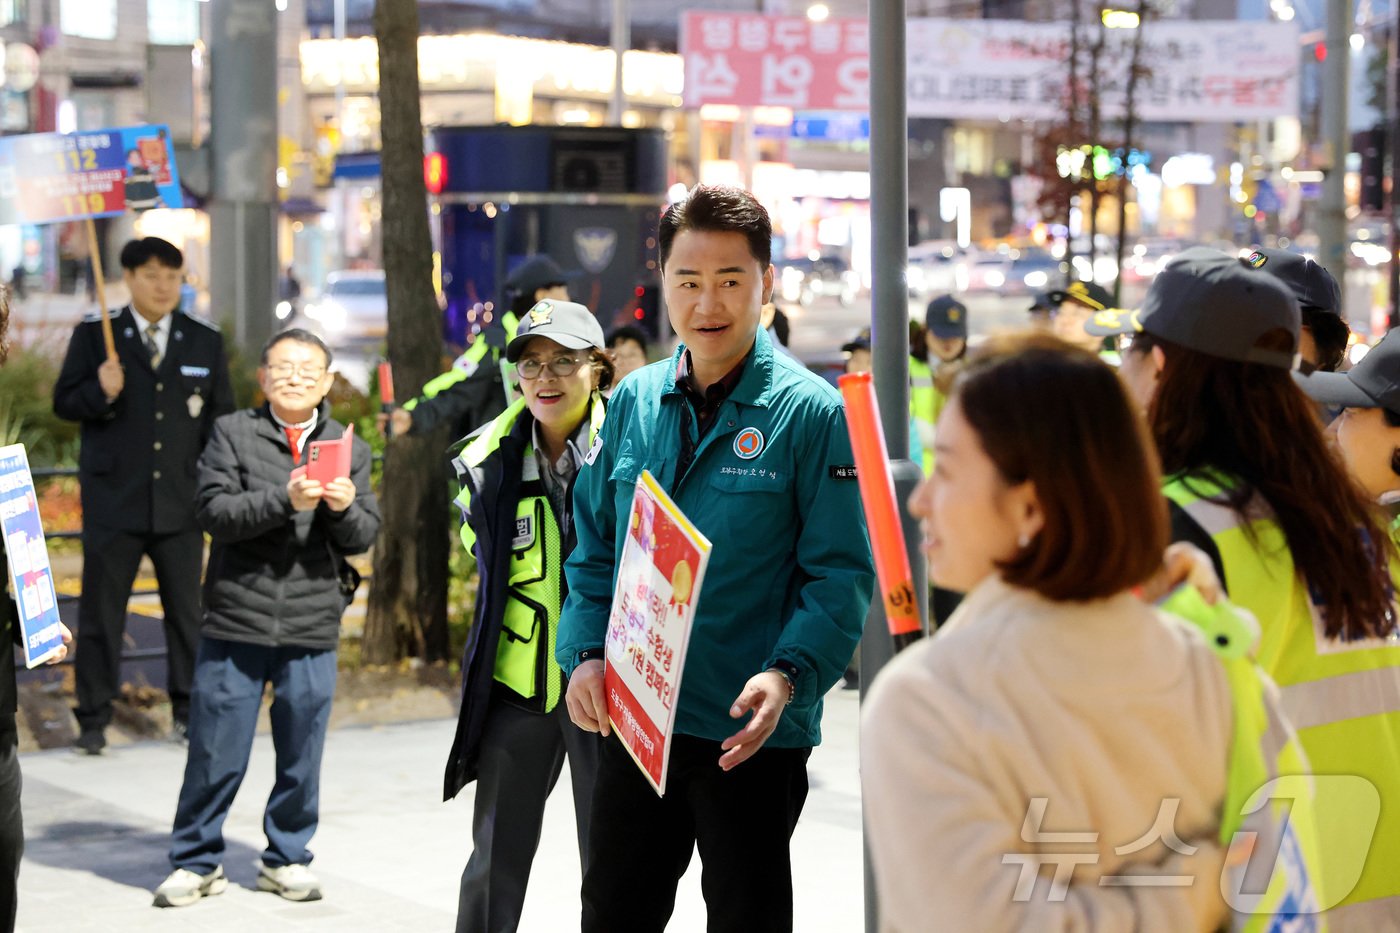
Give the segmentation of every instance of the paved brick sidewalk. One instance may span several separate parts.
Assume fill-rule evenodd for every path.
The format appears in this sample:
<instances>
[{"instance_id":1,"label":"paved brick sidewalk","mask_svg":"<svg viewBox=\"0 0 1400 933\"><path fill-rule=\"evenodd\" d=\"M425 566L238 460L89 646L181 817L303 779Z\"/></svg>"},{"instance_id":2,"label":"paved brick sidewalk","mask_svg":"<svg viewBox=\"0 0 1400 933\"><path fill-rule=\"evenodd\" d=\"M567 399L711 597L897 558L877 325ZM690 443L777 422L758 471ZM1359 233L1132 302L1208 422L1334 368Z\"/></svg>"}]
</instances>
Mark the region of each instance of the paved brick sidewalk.
<instances>
[{"instance_id":1,"label":"paved brick sidewalk","mask_svg":"<svg viewBox=\"0 0 1400 933\"><path fill-rule=\"evenodd\" d=\"M249 772L224 830L230 848L224 866L232 882L226 894L184 909L151 908L151 890L169 870L165 852L185 755L181 747L155 742L123 746L93 760L65 749L22 755L27 850L20 881L19 930L28 933L152 931L267 933L274 931L451 931L459 876L470 850L471 788L450 804L440 803L443 762L451 742L453 722L437 721L331 731L324 759L321 824L312 846L326 899L299 905L255 890L255 862L264 844L260 816L272 783L272 748L267 735L257 737ZM814 933L860 931L863 922L859 785L856 770L856 695L837 691L828 698L824 741L811 760L812 791L793 843L797 932ZM569 796L562 787L552 796L522 926L524 931L577 929L579 872ZM683 880L670 932L686 933L705 929L697 858Z\"/></svg>"}]
</instances>

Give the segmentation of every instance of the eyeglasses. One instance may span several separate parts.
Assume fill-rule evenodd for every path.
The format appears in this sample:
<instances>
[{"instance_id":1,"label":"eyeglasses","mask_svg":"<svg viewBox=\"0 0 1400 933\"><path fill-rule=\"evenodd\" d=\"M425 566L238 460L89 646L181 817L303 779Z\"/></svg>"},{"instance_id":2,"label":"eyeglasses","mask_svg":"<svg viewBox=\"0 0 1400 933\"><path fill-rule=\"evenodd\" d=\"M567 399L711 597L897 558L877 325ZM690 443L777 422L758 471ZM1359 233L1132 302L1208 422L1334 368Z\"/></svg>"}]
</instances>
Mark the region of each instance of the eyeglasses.
<instances>
[{"instance_id":1,"label":"eyeglasses","mask_svg":"<svg viewBox=\"0 0 1400 933\"><path fill-rule=\"evenodd\" d=\"M322 366L311 366L295 365L288 363L266 366L267 371L275 381L283 382L298 377L309 382L319 381L325 374L327 370Z\"/></svg>"},{"instance_id":2,"label":"eyeglasses","mask_svg":"<svg viewBox=\"0 0 1400 933\"><path fill-rule=\"evenodd\" d=\"M527 380L533 380L539 378L547 364L549 370L553 375L563 378L574 374L586 360L572 356L560 356L546 362L534 357L525 358L517 362L516 368L520 377Z\"/></svg>"}]
</instances>

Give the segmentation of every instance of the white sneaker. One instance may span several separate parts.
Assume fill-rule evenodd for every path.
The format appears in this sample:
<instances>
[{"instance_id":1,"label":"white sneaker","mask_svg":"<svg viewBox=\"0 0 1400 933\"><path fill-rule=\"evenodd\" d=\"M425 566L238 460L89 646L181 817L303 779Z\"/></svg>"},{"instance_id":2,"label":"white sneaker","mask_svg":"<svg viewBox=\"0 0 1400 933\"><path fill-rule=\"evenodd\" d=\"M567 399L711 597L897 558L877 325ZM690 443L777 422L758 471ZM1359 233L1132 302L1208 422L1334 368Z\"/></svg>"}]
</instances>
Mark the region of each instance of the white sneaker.
<instances>
[{"instance_id":1,"label":"white sneaker","mask_svg":"<svg viewBox=\"0 0 1400 933\"><path fill-rule=\"evenodd\" d=\"M259 872L257 881L258 889L275 893L286 899L294 901L314 901L322 898L319 881L305 864L293 864L273 868L259 862Z\"/></svg>"},{"instance_id":2,"label":"white sneaker","mask_svg":"<svg viewBox=\"0 0 1400 933\"><path fill-rule=\"evenodd\" d=\"M191 905L203 897L222 894L229 884L220 865L207 875L202 875L186 869L175 869L155 891L153 905L157 907L179 907Z\"/></svg>"}]
</instances>

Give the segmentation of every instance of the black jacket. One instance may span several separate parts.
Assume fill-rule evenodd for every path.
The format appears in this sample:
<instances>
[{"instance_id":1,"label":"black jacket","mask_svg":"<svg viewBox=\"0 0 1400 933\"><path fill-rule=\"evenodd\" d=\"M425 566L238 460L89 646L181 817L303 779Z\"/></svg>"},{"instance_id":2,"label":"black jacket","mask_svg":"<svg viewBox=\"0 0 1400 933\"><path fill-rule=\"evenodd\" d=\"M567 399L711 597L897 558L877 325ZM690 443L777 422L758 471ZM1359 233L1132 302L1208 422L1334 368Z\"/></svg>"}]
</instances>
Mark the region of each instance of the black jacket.
<instances>
[{"instance_id":1,"label":"black jacket","mask_svg":"<svg viewBox=\"0 0 1400 933\"><path fill-rule=\"evenodd\" d=\"M477 561L479 582L473 622L464 651L462 666L462 699L456 732L444 776L444 800L453 798L465 785L476 779L487 711L495 685L493 673L509 594L508 586L517 508L521 493L524 458L532 443L533 418L527 409L522 411L507 435L502 437L496 450L462 478L472 496L465 519L476 535L474 550ZM571 525L561 546L560 571L576 540ZM561 597L565 585L561 577ZM572 479L568 495L572 498Z\"/></svg>"},{"instance_id":2,"label":"black jacket","mask_svg":"<svg viewBox=\"0 0 1400 933\"><path fill-rule=\"evenodd\" d=\"M348 603L341 592L339 571L345 555L363 553L374 543L380 524L380 512L370 485L371 450L358 436L353 442L351 478L357 489L356 499L346 511L337 514L324 504L311 511L295 512L285 489L294 466L288 438L265 406L242 410L219 419L200 461L196 504L199 523L213 538L205 577L203 636L247 643L333 649L338 643L340 618ZM329 417L329 405L322 402L316 427L305 443L342 437L345 428Z\"/></svg>"},{"instance_id":3,"label":"black jacket","mask_svg":"<svg viewBox=\"0 0 1400 933\"><path fill-rule=\"evenodd\" d=\"M0 586L0 750L17 742L16 714L17 710L17 696L15 646L21 646L20 623L17 604L10 588L10 579L3 536L0 534L0 574L4 575L3 586Z\"/></svg>"},{"instance_id":4,"label":"black jacket","mask_svg":"<svg viewBox=\"0 0 1400 933\"><path fill-rule=\"evenodd\" d=\"M215 327L177 311L173 314L166 349L158 370L153 371L136 314L129 306L112 317L114 339L124 372L124 391L109 405L98 381L97 370L106 357L99 317L92 316L75 327L54 392L54 411L61 418L82 422L79 470L84 522L130 532L164 534L195 529L194 503L197 461L217 417L232 411L233 401L222 337Z\"/></svg>"},{"instance_id":5,"label":"black jacket","mask_svg":"<svg viewBox=\"0 0 1400 933\"><path fill-rule=\"evenodd\" d=\"M463 438L500 415L507 406L506 391L497 353L489 351L476 370L470 375L454 383L431 398L420 398L412 412L413 419L410 434L419 435L430 433L442 425L448 425L453 441Z\"/></svg>"}]
</instances>

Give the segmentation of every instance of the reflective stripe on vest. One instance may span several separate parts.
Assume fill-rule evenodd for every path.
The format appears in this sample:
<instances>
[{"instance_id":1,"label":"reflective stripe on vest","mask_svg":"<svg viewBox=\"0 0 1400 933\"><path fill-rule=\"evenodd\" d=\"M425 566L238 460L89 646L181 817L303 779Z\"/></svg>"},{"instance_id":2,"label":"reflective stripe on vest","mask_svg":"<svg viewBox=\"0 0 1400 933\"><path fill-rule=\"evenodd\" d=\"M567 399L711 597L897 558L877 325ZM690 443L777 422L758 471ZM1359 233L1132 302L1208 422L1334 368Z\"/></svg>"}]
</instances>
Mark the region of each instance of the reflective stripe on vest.
<instances>
[{"instance_id":1,"label":"reflective stripe on vest","mask_svg":"<svg viewBox=\"0 0 1400 933\"><path fill-rule=\"evenodd\" d=\"M1320 775L1355 775L1362 783L1329 783L1327 793L1319 795L1317 808L1326 898L1344 906L1400 896L1400 712L1400 639L1345 641L1327 638L1321 611L1314 606L1292 560L1284 535L1265 503L1257 497L1247 505L1245 522L1229 507L1202 497L1222 498L1224 483L1192 478L1189 484L1178 476L1167 483L1163 492L1206 530L1219 551L1231 600L1255 613L1261 628L1259 663L1279 685L1283 709L1297 730L1313 772ZM1373 812L1379 819L1369 843L1355 834Z\"/></svg>"},{"instance_id":2,"label":"reflective stripe on vest","mask_svg":"<svg viewBox=\"0 0 1400 933\"><path fill-rule=\"evenodd\" d=\"M911 356L909 360L910 382L910 411L923 453L921 466L926 475L932 471L934 459L933 438L937 420L945 400L936 387L931 366Z\"/></svg>"},{"instance_id":3,"label":"reflective stripe on vest","mask_svg":"<svg viewBox=\"0 0 1400 933\"><path fill-rule=\"evenodd\" d=\"M433 398L474 374L490 348L488 339L480 335L460 356L455 359L449 369L425 383L419 396L404 404L404 410L413 411L421 400ZM502 317L501 321L505 334L507 344L515 338L518 328L518 319L512 312L506 312Z\"/></svg>"}]
</instances>

